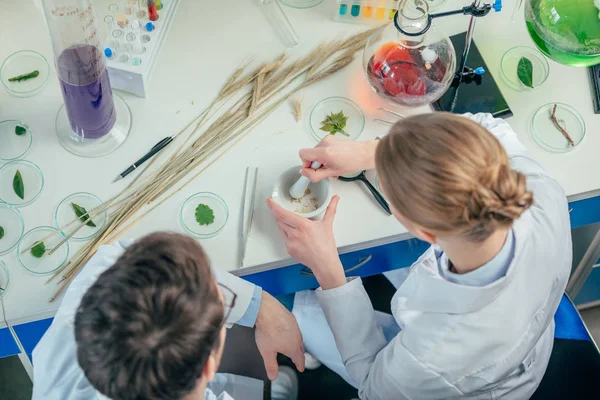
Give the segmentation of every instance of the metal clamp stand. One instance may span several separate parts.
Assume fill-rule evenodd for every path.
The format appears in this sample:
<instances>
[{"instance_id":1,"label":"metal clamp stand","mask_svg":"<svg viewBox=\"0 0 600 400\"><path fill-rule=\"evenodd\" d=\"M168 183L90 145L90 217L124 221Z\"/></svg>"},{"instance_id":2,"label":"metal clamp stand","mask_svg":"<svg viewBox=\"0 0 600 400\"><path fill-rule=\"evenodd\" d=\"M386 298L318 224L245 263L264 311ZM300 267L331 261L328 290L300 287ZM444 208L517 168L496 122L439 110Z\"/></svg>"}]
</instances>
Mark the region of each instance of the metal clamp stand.
<instances>
[{"instance_id":1,"label":"metal clamp stand","mask_svg":"<svg viewBox=\"0 0 600 400\"><path fill-rule=\"evenodd\" d=\"M457 10L432 14L428 14L426 26L419 32L408 32L404 31L398 22L398 17L399 9L394 16L394 22L396 29L405 35L415 37L423 35L430 29L433 19L443 17L460 14L467 15L471 15L469 26L466 35L465 45L461 60L456 71L454 80L452 84L453 90L453 98L448 112L453 112L455 108L458 95L458 88L463 83L467 84L474 82L477 84L481 84L483 76L486 72L483 67L469 68L466 65L472 42L476 22L476 18L486 16L493 9L497 12L502 11L502 0L497 0L492 4L485 4L481 5L482 0L474 0L472 4ZM416 8L424 13L426 13L425 9Z\"/></svg>"}]
</instances>

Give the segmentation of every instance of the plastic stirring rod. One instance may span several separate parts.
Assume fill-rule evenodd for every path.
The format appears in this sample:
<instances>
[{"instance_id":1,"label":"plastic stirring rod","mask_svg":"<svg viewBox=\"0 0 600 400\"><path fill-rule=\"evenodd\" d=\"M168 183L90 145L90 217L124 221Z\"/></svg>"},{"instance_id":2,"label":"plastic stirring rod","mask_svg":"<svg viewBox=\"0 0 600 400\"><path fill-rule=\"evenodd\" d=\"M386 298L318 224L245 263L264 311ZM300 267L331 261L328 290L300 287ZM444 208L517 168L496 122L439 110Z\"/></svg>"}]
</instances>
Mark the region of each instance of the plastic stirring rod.
<instances>
[{"instance_id":1,"label":"plastic stirring rod","mask_svg":"<svg viewBox=\"0 0 600 400\"><path fill-rule=\"evenodd\" d=\"M289 192L290 196L296 199L300 199L304 196L307 189L310 183L310 179L303 175L290 187ZM315 170L320 168L323 165L316 161L314 161L310 167Z\"/></svg>"}]
</instances>

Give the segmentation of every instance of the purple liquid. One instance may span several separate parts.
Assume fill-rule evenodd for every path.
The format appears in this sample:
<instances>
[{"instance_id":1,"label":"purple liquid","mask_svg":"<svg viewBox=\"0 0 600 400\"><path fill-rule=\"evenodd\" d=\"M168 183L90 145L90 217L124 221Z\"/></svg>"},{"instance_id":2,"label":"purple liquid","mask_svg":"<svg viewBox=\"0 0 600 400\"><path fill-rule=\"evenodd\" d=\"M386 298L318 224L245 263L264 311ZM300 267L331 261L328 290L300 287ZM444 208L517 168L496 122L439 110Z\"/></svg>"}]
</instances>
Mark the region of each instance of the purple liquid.
<instances>
[{"instance_id":1,"label":"purple liquid","mask_svg":"<svg viewBox=\"0 0 600 400\"><path fill-rule=\"evenodd\" d=\"M95 139L103 137L112 129L116 119L116 114L107 69L102 55L96 47L89 45L75 45L63 51L58 58L57 67L67 114L73 131L78 135L84 138Z\"/></svg>"}]
</instances>

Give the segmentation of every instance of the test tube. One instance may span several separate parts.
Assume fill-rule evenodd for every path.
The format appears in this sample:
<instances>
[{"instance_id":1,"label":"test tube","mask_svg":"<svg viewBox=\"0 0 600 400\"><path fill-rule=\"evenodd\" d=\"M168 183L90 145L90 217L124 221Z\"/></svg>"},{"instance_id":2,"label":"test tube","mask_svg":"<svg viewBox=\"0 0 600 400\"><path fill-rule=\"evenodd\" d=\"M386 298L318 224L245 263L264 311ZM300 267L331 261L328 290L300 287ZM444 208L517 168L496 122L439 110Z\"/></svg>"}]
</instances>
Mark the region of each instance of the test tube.
<instances>
[{"instance_id":1,"label":"test tube","mask_svg":"<svg viewBox=\"0 0 600 400\"><path fill-rule=\"evenodd\" d=\"M119 6L116 4L110 4L108 7L108 8L111 13L114 18L119 11Z\"/></svg>"},{"instance_id":2,"label":"test tube","mask_svg":"<svg viewBox=\"0 0 600 400\"><path fill-rule=\"evenodd\" d=\"M145 19L147 15L146 8L146 1L144 0L138 0L138 10L136 14L137 18L140 19Z\"/></svg>"},{"instance_id":3,"label":"test tube","mask_svg":"<svg viewBox=\"0 0 600 400\"><path fill-rule=\"evenodd\" d=\"M139 36L132 32L131 32L127 34L126 39L128 44L131 51L131 53L138 55L143 53L144 49L139 39Z\"/></svg>"},{"instance_id":4,"label":"test tube","mask_svg":"<svg viewBox=\"0 0 600 400\"><path fill-rule=\"evenodd\" d=\"M138 1L136 0L127 0L125 8L125 14L128 15L134 15L136 10Z\"/></svg>"},{"instance_id":5,"label":"test tube","mask_svg":"<svg viewBox=\"0 0 600 400\"><path fill-rule=\"evenodd\" d=\"M147 0L148 16L148 17L150 21L154 21L158 20L159 16L157 11L156 4L155 0Z\"/></svg>"},{"instance_id":6,"label":"test tube","mask_svg":"<svg viewBox=\"0 0 600 400\"><path fill-rule=\"evenodd\" d=\"M286 47L292 47L298 44L299 40L298 36L283 10L278 0L261 0L262 9L267 19L279 36Z\"/></svg>"},{"instance_id":7,"label":"test tube","mask_svg":"<svg viewBox=\"0 0 600 400\"><path fill-rule=\"evenodd\" d=\"M162 0L155 0L156 8L157 10L161 10L163 7Z\"/></svg>"},{"instance_id":8,"label":"test tube","mask_svg":"<svg viewBox=\"0 0 600 400\"><path fill-rule=\"evenodd\" d=\"M126 28L128 24L128 20L126 14L122 13L118 13L116 16L116 22L118 26L122 29L124 29Z\"/></svg>"},{"instance_id":9,"label":"test tube","mask_svg":"<svg viewBox=\"0 0 600 400\"><path fill-rule=\"evenodd\" d=\"M121 62L127 62L129 59L129 52L126 45L123 41L123 37L124 33L121 29L114 29L111 35L113 39L113 44L112 49L117 52L118 56L118 60Z\"/></svg>"},{"instance_id":10,"label":"test tube","mask_svg":"<svg viewBox=\"0 0 600 400\"><path fill-rule=\"evenodd\" d=\"M104 17L104 21L106 26L106 30L107 34L109 34L113 31L114 27L114 17L111 15L107 15Z\"/></svg>"}]
</instances>

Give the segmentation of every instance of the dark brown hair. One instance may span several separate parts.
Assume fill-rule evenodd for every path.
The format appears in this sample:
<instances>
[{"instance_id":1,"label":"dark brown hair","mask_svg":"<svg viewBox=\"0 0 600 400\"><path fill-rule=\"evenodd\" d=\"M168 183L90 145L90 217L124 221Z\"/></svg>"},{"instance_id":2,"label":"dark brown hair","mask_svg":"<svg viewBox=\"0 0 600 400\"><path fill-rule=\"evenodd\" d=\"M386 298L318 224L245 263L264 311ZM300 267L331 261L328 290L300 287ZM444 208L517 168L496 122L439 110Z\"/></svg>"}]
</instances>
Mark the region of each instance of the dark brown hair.
<instances>
[{"instance_id":1,"label":"dark brown hair","mask_svg":"<svg viewBox=\"0 0 600 400\"><path fill-rule=\"evenodd\" d=\"M376 154L376 168L381 180L381 184L393 207L407 219L437 234L461 235L471 241L477 242L486 239L499 227L509 227L533 202L532 193L527 189L525 176L511 168L507 154L497 139L481 125L464 117L445 113L435 113L414 116L401 120L392 127L388 135L379 142Z\"/></svg>"},{"instance_id":2,"label":"dark brown hair","mask_svg":"<svg viewBox=\"0 0 600 400\"><path fill-rule=\"evenodd\" d=\"M100 392L114 400L169 399L182 399L194 389L211 352L217 344L223 318L224 308L205 253L197 242L187 236L167 233L155 233L141 239L129 247L113 266L103 273L84 295L75 317L75 333L78 361L90 383Z\"/></svg>"}]
</instances>

